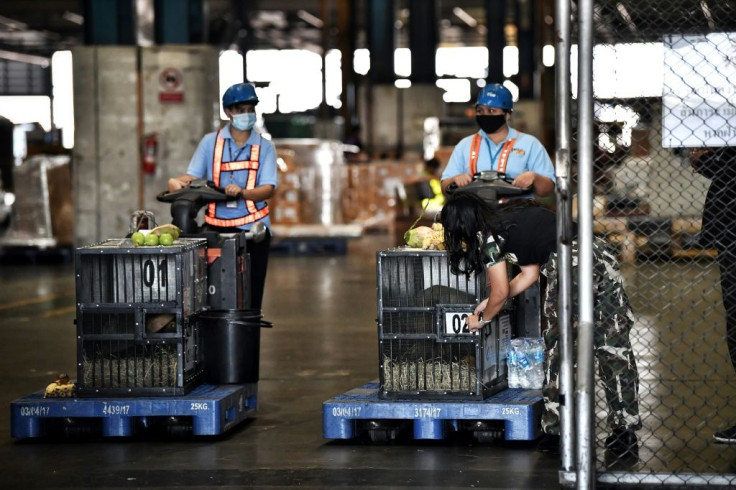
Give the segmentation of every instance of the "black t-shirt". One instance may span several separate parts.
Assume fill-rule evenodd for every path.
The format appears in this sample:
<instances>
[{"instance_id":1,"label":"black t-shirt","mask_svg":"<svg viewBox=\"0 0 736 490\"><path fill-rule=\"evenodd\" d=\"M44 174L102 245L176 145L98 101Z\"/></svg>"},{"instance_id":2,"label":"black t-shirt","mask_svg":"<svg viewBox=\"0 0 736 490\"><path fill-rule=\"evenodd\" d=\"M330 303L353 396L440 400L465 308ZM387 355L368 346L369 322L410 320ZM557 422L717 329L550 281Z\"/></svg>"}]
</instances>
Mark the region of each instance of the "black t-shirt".
<instances>
[{"instance_id":1,"label":"black t-shirt","mask_svg":"<svg viewBox=\"0 0 736 490\"><path fill-rule=\"evenodd\" d=\"M553 211L538 207L527 207L511 212L504 216L504 221L507 229L499 233L503 245L498 244L492 235L487 238L483 251L486 257L485 265L488 267L502 260L521 265L542 264L546 263L551 253L556 251L556 216Z\"/></svg>"}]
</instances>

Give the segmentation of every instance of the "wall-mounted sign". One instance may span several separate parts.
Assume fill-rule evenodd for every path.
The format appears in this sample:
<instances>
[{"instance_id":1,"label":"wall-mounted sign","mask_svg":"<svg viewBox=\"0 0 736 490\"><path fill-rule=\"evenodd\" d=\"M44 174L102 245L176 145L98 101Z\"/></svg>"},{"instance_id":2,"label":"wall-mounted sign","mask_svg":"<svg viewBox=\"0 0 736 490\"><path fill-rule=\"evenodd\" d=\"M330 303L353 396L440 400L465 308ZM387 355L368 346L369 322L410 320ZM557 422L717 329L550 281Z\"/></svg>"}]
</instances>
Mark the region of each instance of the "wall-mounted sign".
<instances>
[{"instance_id":1,"label":"wall-mounted sign","mask_svg":"<svg viewBox=\"0 0 736 490\"><path fill-rule=\"evenodd\" d=\"M664 39L664 66L662 146L666 148L685 147L708 147L736 146L736 33L714 33L705 35L667 35Z\"/></svg>"},{"instance_id":2,"label":"wall-mounted sign","mask_svg":"<svg viewBox=\"0 0 736 490\"><path fill-rule=\"evenodd\" d=\"M181 72L175 68L170 67L162 70L159 76L159 101L162 103L180 103L184 100L183 77Z\"/></svg>"}]
</instances>

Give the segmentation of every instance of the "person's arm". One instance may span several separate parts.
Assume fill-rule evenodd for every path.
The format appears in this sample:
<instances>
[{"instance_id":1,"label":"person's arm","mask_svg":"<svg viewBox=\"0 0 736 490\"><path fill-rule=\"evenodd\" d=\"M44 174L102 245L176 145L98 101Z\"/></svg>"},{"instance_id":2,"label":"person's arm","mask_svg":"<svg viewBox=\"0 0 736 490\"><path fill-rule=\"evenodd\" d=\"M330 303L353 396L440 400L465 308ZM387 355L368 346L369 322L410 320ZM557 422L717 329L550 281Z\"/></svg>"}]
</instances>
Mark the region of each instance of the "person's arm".
<instances>
[{"instance_id":1,"label":"person's arm","mask_svg":"<svg viewBox=\"0 0 736 490\"><path fill-rule=\"evenodd\" d=\"M512 184L520 188L524 188L532 186L534 194L540 197L545 197L553 193L555 188L554 181L546 177L531 171L527 171L520 174L513 180Z\"/></svg>"},{"instance_id":2,"label":"person's arm","mask_svg":"<svg viewBox=\"0 0 736 490\"><path fill-rule=\"evenodd\" d=\"M463 139L456 145L444 170L443 171L440 179L442 192L446 194L449 186L454 182L459 187L463 187L467 185L472 181L472 177L469 173L467 152L468 153L472 136Z\"/></svg>"},{"instance_id":3,"label":"person's arm","mask_svg":"<svg viewBox=\"0 0 736 490\"><path fill-rule=\"evenodd\" d=\"M190 175L186 174L178 177L169 178L167 186L169 192L174 192L188 186L192 181L197 179L197 177Z\"/></svg>"},{"instance_id":4,"label":"person's arm","mask_svg":"<svg viewBox=\"0 0 736 490\"><path fill-rule=\"evenodd\" d=\"M273 185L269 184L261 185L253 189L244 189L236 184L229 184L225 189L225 194L231 197L238 197L247 200L258 202L266 200L273 196L275 189Z\"/></svg>"},{"instance_id":5,"label":"person's arm","mask_svg":"<svg viewBox=\"0 0 736 490\"><path fill-rule=\"evenodd\" d=\"M514 180L513 185L522 188L532 186L535 195L539 197L546 197L554 193L555 187L555 177L554 166L545 148L537 139L530 135L522 135L523 137L532 139L529 149L529 153L525 171L518 175Z\"/></svg>"},{"instance_id":6,"label":"person's arm","mask_svg":"<svg viewBox=\"0 0 736 490\"><path fill-rule=\"evenodd\" d=\"M190 161L186 174L178 177L169 178L167 185L169 192L173 192L188 186L194 180L202 178L206 175L206 163L208 160L206 138L207 140L207 135L201 140ZM211 161L211 157L209 157L209 161Z\"/></svg>"},{"instance_id":7,"label":"person's arm","mask_svg":"<svg viewBox=\"0 0 736 490\"><path fill-rule=\"evenodd\" d=\"M521 272L512 279L509 285L509 297L514 297L521 293L533 285L539 277L540 271L540 266L537 264L520 266Z\"/></svg>"},{"instance_id":8,"label":"person's arm","mask_svg":"<svg viewBox=\"0 0 736 490\"><path fill-rule=\"evenodd\" d=\"M477 314L471 315L467 320L468 326L471 332L481 329L488 321L492 319L499 313L510 296L510 285L508 279L507 265L505 261L500 261L486 269L486 277L490 292L489 297L485 303L485 308L480 313L482 313L482 321L479 319Z\"/></svg>"}]
</instances>

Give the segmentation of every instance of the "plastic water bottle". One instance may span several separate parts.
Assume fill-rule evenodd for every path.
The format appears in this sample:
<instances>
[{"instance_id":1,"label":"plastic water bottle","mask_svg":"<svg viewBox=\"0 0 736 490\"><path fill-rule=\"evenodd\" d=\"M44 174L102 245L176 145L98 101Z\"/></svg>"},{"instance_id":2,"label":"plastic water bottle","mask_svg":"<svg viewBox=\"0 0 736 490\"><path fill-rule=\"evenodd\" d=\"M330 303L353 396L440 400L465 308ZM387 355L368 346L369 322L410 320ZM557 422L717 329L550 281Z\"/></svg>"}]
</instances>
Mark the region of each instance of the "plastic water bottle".
<instances>
[{"instance_id":1,"label":"plastic water bottle","mask_svg":"<svg viewBox=\"0 0 736 490\"><path fill-rule=\"evenodd\" d=\"M509 341L506 346L506 351L508 374L508 388L519 388L519 370L517 356L515 352L514 346Z\"/></svg>"},{"instance_id":2,"label":"plastic water bottle","mask_svg":"<svg viewBox=\"0 0 736 490\"><path fill-rule=\"evenodd\" d=\"M542 389L544 381L544 358L545 354L544 347L544 338L530 338L528 343L529 355L531 360L531 364L528 378L529 380L529 384L528 388L533 389Z\"/></svg>"},{"instance_id":3,"label":"plastic water bottle","mask_svg":"<svg viewBox=\"0 0 736 490\"><path fill-rule=\"evenodd\" d=\"M526 388L529 382L529 371L531 368L531 361L528 352L527 343L525 338L516 338L511 341L516 355L518 370L518 380L519 388Z\"/></svg>"}]
</instances>

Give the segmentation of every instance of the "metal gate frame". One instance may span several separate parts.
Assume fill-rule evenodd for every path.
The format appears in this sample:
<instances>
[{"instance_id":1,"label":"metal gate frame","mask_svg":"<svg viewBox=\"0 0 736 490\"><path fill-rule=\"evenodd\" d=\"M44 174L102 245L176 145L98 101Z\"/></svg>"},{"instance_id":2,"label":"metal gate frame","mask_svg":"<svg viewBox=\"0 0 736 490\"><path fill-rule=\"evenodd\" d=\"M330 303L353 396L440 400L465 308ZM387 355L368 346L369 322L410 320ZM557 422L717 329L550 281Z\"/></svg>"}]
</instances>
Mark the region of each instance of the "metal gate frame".
<instances>
[{"instance_id":1,"label":"metal gate frame","mask_svg":"<svg viewBox=\"0 0 736 490\"><path fill-rule=\"evenodd\" d=\"M594 414L593 409L595 404L593 338L594 315L593 302L593 142L594 113L593 108L593 0L581 0L577 1L578 33L578 95L577 99L578 119L578 232L579 260L578 315L577 384L573 380L574 363L572 321L572 203L570 171L571 114L570 63L571 33L571 0L555 0L556 43L555 48L556 148L555 159L557 222L558 227L557 248L559 264L559 313L561 368L560 372L561 452L560 483L564 486L592 490L599 483L610 485L646 485L666 487L721 486L736 485L736 474L694 473L664 473L612 471L596 473L595 462L596 452Z\"/></svg>"}]
</instances>

